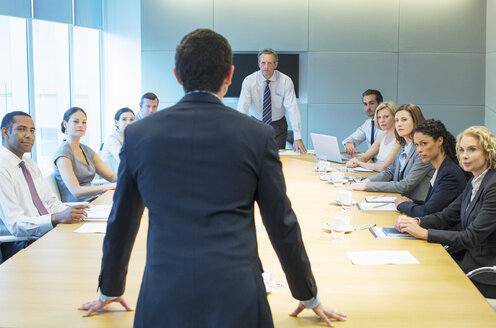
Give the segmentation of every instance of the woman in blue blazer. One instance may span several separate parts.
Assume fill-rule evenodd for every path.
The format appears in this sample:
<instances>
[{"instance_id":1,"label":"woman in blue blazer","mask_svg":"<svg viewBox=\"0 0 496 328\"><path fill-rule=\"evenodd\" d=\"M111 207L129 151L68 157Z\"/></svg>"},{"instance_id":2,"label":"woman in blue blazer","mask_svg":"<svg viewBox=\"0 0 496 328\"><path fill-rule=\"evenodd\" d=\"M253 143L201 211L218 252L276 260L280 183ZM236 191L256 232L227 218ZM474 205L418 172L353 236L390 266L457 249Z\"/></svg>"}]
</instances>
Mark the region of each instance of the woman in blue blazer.
<instances>
[{"instance_id":1,"label":"woman in blue blazer","mask_svg":"<svg viewBox=\"0 0 496 328\"><path fill-rule=\"evenodd\" d=\"M382 172L371 176L364 180L351 185L348 189L355 190L380 191L385 192L399 193L406 196L411 199L421 201L425 200L430 187L430 181L435 169L429 162L423 163L419 156L413 144L413 136L415 127L425 120L420 108L416 105L412 104L406 104L400 106L395 114L395 135L397 140L400 145L400 149L392 164Z\"/></svg>"},{"instance_id":2,"label":"woman in blue blazer","mask_svg":"<svg viewBox=\"0 0 496 328\"><path fill-rule=\"evenodd\" d=\"M402 215L396 220L395 227L402 232L407 232L420 239L443 244L456 249L461 249L464 253L461 259L456 261L465 273L477 268L496 265L496 143L495 136L484 126L475 126L467 129L458 136L457 143L457 151L460 162L464 170L473 174L473 178L469 182L461 195L456 198L447 208L440 212L418 218L413 218ZM496 298L496 273L484 273L473 277L472 281L485 297ZM458 231L448 230L458 225Z\"/></svg>"},{"instance_id":3,"label":"woman in blue blazer","mask_svg":"<svg viewBox=\"0 0 496 328\"><path fill-rule=\"evenodd\" d=\"M452 134L448 131L442 122L438 120L430 119L422 122L415 128L414 137L414 144L421 159L425 163L430 162L436 170L431 181L431 187L427 195L425 202L419 201L413 201L406 197L398 197L395 202L397 209L401 212L413 217L417 217L422 216L440 211L447 207L465 188L467 181L466 177L459 165L456 156L456 141Z\"/></svg>"}]
</instances>

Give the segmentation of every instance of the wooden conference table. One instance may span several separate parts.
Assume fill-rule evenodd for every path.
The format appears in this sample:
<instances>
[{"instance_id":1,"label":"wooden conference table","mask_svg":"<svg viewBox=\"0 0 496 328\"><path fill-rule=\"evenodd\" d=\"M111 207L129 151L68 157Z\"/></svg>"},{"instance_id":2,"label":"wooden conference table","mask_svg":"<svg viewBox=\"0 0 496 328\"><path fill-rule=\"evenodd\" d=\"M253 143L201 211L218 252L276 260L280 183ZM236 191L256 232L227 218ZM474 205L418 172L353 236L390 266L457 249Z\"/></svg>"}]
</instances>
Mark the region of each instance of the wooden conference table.
<instances>
[{"instance_id":1,"label":"wooden conference table","mask_svg":"<svg viewBox=\"0 0 496 328\"><path fill-rule=\"evenodd\" d=\"M314 155L281 156L286 178L288 193L301 226L303 237L322 300L326 304L347 313L349 318L346 322L336 322L336 327L496 327L496 313L490 306L440 245L418 240L375 239L368 230L356 231L346 235L343 241L333 241L330 233L324 230L326 222L332 222L333 215L341 209L331 203L336 199L337 189L327 183L320 181L317 174L313 172ZM109 308L116 311L83 319L77 308L82 303L96 298L97 279L100 267L103 234L81 234L72 232L81 225L61 225L0 266L0 327L132 327L134 312L123 312L120 306L112 304ZM324 327L311 311L303 311L298 319L287 316L297 305L286 286L277 289L268 296L276 327ZM360 266L351 264L344 252L353 250L408 250L419 261L420 265L392 265ZM147 217L145 213L130 262L125 297L129 303L135 306L145 262ZM260 257L266 270L270 270L273 281L284 280L283 275L264 229L259 228L258 235ZM351 222L355 227L372 222L382 226L392 226L398 214L391 212L364 213L353 207ZM112 193L106 193L96 203L111 203ZM353 192L353 197L360 202L364 200L365 192ZM258 216L256 225L262 227Z\"/></svg>"}]
</instances>

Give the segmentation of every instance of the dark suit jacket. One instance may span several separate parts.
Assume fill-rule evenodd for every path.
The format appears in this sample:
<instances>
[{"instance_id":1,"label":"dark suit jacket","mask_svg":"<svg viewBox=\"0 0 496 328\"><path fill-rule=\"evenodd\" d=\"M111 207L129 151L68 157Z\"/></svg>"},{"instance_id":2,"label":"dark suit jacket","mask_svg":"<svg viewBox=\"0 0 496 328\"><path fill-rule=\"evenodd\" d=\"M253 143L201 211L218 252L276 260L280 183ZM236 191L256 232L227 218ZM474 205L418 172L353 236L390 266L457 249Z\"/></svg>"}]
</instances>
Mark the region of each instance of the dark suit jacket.
<instances>
[{"instance_id":1,"label":"dark suit jacket","mask_svg":"<svg viewBox=\"0 0 496 328\"><path fill-rule=\"evenodd\" d=\"M457 249L464 248L466 252L460 265L464 272L468 272L479 267L496 265L496 170L490 169L486 174L479 189L471 203L472 184L470 180L463 192L457 199L441 212L421 218L420 226L428 229L428 241L440 243L451 246ZM487 273L476 276L472 280L491 285L496 285L496 274ZM460 224L460 231L449 231L445 230L457 225Z\"/></svg>"},{"instance_id":2,"label":"dark suit jacket","mask_svg":"<svg viewBox=\"0 0 496 328\"><path fill-rule=\"evenodd\" d=\"M317 290L296 218L286 194L284 179L272 128L223 105L216 96L206 93L194 93L187 95L175 106L152 115L126 128L114 201L104 242L100 286L103 293L110 296L123 295L128 262L144 206L149 209L149 224L147 246L147 260L135 316L135 327L271 327L273 323L261 274L254 220L254 201L258 203L266 230L281 262L293 296L302 301L316 296Z\"/></svg>"},{"instance_id":3,"label":"dark suit jacket","mask_svg":"<svg viewBox=\"0 0 496 328\"><path fill-rule=\"evenodd\" d=\"M455 200L458 195L462 193L467 183L466 178L460 166L447 157L446 157L440 166L435 180L433 185L430 189L425 202L404 202L398 205L397 209L401 212L413 217L419 217L438 212L447 207L451 202Z\"/></svg>"},{"instance_id":4,"label":"dark suit jacket","mask_svg":"<svg viewBox=\"0 0 496 328\"><path fill-rule=\"evenodd\" d=\"M404 145L400 149L392 164L382 172L370 176L366 188L367 191L377 191L399 193L408 197L413 200L420 201L425 200L430 187L430 180L435 170L431 163L423 163L414 145L412 145L406 157L406 163L402 170L400 160L401 155L404 150Z\"/></svg>"}]
</instances>

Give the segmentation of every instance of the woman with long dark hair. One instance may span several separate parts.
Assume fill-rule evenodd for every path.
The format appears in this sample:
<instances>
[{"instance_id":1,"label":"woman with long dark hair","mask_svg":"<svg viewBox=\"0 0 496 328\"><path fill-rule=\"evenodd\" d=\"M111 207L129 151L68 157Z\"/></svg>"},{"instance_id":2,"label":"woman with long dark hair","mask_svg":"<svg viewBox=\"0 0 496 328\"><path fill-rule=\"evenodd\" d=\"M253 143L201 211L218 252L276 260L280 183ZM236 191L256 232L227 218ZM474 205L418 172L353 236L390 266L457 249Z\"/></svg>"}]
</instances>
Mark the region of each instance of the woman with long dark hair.
<instances>
[{"instance_id":1,"label":"woman with long dark hair","mask_svg":"<svg viewBox=\"0 0 496 328\"><path fill-rule=\"evenodd\" d=\"M442 122L438 120L430 119L424 121L417 126L414 131L414 144L421 159L425 163L430 162L436 170L431 181L431 187L425 201L414 201L406 197L398 197L395 201L396 206L399 211L410 216L422 216L440 211L446 207L461 194L466 185L467 180L461 168L458 164L458 160L456 156L456 141L452 134L448 131Z\"/></svg>"}]
</instances>

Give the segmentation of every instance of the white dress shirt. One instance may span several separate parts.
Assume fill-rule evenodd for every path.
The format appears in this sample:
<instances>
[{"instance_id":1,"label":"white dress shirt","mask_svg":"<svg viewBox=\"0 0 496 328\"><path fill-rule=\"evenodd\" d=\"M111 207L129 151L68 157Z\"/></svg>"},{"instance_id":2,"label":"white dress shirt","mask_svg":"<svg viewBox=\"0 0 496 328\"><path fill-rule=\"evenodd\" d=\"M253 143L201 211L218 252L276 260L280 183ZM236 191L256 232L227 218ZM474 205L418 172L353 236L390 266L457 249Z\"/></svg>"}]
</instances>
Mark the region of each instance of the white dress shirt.
<instances>
[{"instance_id":1,"label":"white dress shirt","mask_svg":"<svg viewBox=\"0 0 496 328\"><path fill-rule=\"evenodd\" d=\"M49 214L40 216L37 209L34 204L25 178L19 165L22 160L4 146L0 146L0 236L9 236L37 238L40 237L53 228L51 221L51 213L57 213L63 211L66 207L51 191L45 181L41 172L34 161L26 155L23 158L27 168L32 176L36 190L40 198Z\"/></svg>"},{"instance_id":2,"label":"white dress shirt","mask_svg":"<svg viewBox=\"0 0 496 328\"><path fill-rule=\"evenodd\" d=\"M356 147L360 145L365 140L369 149L371 145L371 137L372 119L368 118L362 125L356 129L357 130L344 140L343 140L342 144L351 143ZM374 130L374 140L377 140L378 136L385 132L375 127Z\"/></svg>"},{"instance_id":3,"label":"white dress shirt","mask_svg":"<svg viewBox=\"0 0 496 328\"><path fill-rule=\"evenodd\" d=\"M288 112L290 121L294 134L294 140L302 139L301 126L301 119L293 84L291 78L276 70L270 79L269 87L271 91L272 117L272 121L276 121L282 119ZM237 109L240 113L249 114L261 121L263 116L263 95L266 84L266 80L260 70L247 76L243 82Z\"/></svg>"},{"instance_id":4,"label":"white dress shirt","mask_svg":"<svg viewBox=\"0 0 496 328\"><path fill-rule=\"evenodd\" d=\"M485 176L488 171L488 169L487 169L476 178L473 178L472 183L471 181L472 186L472 190L471 197L470 201L472 202L481 185L483 180Z\"/></svg>"},{"instance_id":5,"label":"white dress shirt","mask_svg":"<svg viewBox=\"0 0 496 328\"><path fill-rule=\"evenodd\" d=\"M110 167L116 173L119 166L120 161L119 154L122 147L123 141L123 137L119 131L113 130L108 137L105 142L102 149L101 153L101 157L102 161Z\"/></svg>"}]
</instances>

